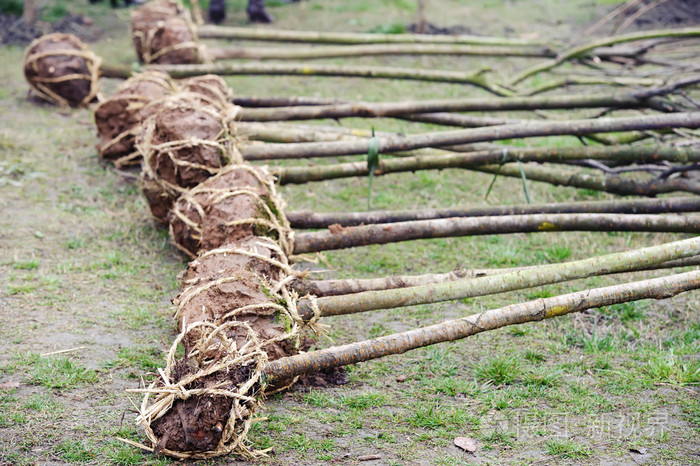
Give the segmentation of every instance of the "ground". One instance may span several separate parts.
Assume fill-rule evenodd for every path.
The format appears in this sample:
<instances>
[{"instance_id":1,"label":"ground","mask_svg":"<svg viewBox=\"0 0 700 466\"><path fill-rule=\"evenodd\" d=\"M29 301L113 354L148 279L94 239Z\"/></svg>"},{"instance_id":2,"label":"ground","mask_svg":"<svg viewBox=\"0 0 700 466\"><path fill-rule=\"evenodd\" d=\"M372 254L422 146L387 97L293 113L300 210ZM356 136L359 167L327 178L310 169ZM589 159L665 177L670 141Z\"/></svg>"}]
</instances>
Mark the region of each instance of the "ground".
<instances>
[{"instance_id":1,"label":"ground","mask_svg":"<svg viewBox=\"0 0 700 466\"><path fill-rule=\"evenodd\" d=\"M697 464L700 433L699 293L693 292L669 300L623 305L505 329L348 368L350 384L333 388L292 390L272 397L250 436L256 447L273 449L261 464L358 464L367 454L379 457L362 464ZM0 166L0 464L69 463L122 464L168 464L172 462L120 443L116 437L144 440L134 426L135 394L125 393L160 366L176 330L169 301L178 292L176 277L186 262L150 218L134 178L98 161L91 110L63 110L30 102L21 71L22 47L6 46L0 53ZM320 258L325 277L371 277L402 273L444 272L458 267L505 267L563 261L670 241L684 235L633 233L543 233L432 240L326 253ZM604 15L618 1L471 1L427 0L427 20L438 26L460 26L477 33L567 41ZM373 209L524 203L521 185L498 178L487 201L484 197L492 177L458 169L387 176L374 180ZM568 283L490 297L328 319L332 341L320 339L319 346L349 342L429 324L504 304L660 274L638 273ZM457 85L306 77L227 78L237 95L308 95L375 100L483 95L479 90ZM392 31L416 21L415 2L409 0L371 1L313 0L270 7L279 27L344 31ZM367 179L350 179L279 188L290 210L349 211L366 209ZM107 2L95 5L46 1L45 15L63 10L92 16L105 34L90 46L108 62L131 63L135 57L128 38L128 9L110 10ZM531 63L521 60L383 58L354 59L354 63L469 70L491 65L494 76L507 76ZM531 195L537 203L614 198L594 192L530 183ZM343 125L406 132L427 131L431 126L394 121L349 119ZM229 2L229 25L245 25L244 1ZM466 453L452 444L460 435L477 441L477 453ZM576 144L576 140L543 137L528 144L551 145ZM212 464L247 463L238 458L224 458ZM118 83L104 82L106 93Z\"/></svg>"}]
</instances>

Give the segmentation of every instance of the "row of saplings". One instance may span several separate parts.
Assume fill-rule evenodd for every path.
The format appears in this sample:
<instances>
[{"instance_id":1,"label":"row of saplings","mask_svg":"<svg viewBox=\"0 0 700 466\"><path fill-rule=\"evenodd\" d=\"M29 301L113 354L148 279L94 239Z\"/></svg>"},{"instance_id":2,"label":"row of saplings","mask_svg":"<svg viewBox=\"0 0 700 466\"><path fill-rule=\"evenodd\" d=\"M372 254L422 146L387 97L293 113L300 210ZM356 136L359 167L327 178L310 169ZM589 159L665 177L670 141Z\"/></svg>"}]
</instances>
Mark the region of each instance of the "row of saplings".
<instances>
[{"instance_id":1,"label":"row of saplings","mask_svg":"<svg viewBox=\"0 0 700 466\"><path fill-rule=\"evenodd\" d=\"M142 187L154 218L169 224L173 240L178 248L193 258L184 275L181 292L175 300L180 332L169 353L166 368L147 390L139 420L157 451L178 457L204 458L236 451L240 453L251 452L243 442L262 391L268 393L289 387L295 380L286 380L266 387L260 375L267 362L299 352L301 320L295 309L298 296L289 285L299 275L291 269L288 259L292 246L292 232L284 215L283 204L275 192L274 179L266 169L243 162L232 129L238 107L231 104L231 92L220 77L203 76L176 83L161 72L146 72L134 76L95 108L95 119L102 141L98 146L101 156L120 165L142 161Z\"/></svg>"}]
</instances>

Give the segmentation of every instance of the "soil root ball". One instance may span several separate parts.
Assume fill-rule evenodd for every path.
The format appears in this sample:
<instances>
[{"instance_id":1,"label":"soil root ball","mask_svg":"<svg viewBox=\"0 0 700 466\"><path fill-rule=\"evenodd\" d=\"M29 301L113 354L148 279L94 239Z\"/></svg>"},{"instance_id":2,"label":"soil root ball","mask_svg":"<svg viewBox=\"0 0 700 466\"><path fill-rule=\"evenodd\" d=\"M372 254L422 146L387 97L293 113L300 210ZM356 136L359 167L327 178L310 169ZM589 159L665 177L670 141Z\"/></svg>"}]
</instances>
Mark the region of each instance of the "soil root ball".
<instances>
[{"instance_id":1,"label":"soil root ball","mask_svg":"<svg viewBox=\"0 0 700 466\"><path fill-rule=\"evenodd\" d=\"M155 450L179 458L204 459L233 452L250 456L257 454L247 446L246 436L263 394L288 388L295 380L287 380L273 386L266 386L260 375L267 362L298 353L300 328L296 305L297 297L288 290L289 277L294 275L281 248L269 238L249 237L203 254L190 264L183 278L183 289L175 301L181 333L170 348L165 369L160 372L161 376L147 389L138 421L144 428ZM178 354L178 347L185 351Z\"/></svg>"},{"instance_id":2,"label":"soil root ball","mask_svg":"<svg viewBox=\"0 0 700 466\"><path fill-rule=\"evenodd\" d=\"M115 165L120 166L139 163L140 155L135 149L135 137L141 131L140 124L156 112L158 106L153 104L161 98L176 91L175 85L167 73L156 71L147 71L136 74L123 83L114 94L99 104L95 110L95 122L102 141L97 147L101 157L105 159L114 161Z\"/></svg>"},{"instance_id":3,"label":"soil root ball","mask_svg":"<svg viewBox=\"0 0 700 466\"><path fill-rule=\"evenodd\" d=\"M227 104L231 102L233 97L232 91L221 76L210 74L198 76L178 81L179 88L186 92L192 92L200 94L204 100L214 104Z\"/></svg>"},{"instance_id":4,"label":"soil root ball","mask_svg":"<svg viewBox=\"0 0 700 466\"><path fill-rule=\"evenodd\" d=\"M97 98L99 90L99 70L101 59L87 48L76 36L69 34L55 33L43 36L37 39L30 44L24 56L24 71L25 77L35 94L43 100L61 106L84 107Z\"/></svg>"},{"instance_id":5,"label":"soil root ball","mask_svg":"<svg viewBox=\"0 0 700 466\"><path fill-rule=\"evenodd\" d=\"M144 160L142 177L144 190L152 213L157 220L166 222L165 216L170 209L172 202L184 192L217 173L229 162L239 162L243 159L236 147L233 137L230 132L230 126L237 113L237 107L230 105L207 105L201 94L180 92L164 98L153 105L158 105L156 113L143 123L141 133L137 138L136 145Z\"/></svg>"},{"instance_id":6,"label":"soil root ball","mask_svg":"<svg viewBox=\"0 0 700 466\"><path fill-rule=\"evenodd\" d=\"M169 217L171 237L177 247L193 258L200 250L206 251L217 248L223 244L242 239L250 235L265 236L272 238L280 244L287 255L292 250L292 231L283 213L283 203L276 193L273 178L266 169L246 164L228 166L222 172L182 195L175 204Z\"/></svg>"},{"instance_id":7,"label":"soil root ball","mask_svg":"<svg viewBox=\"0 0 700 466\"><path fill-rule=\"evenodd\" d=\"M131 12L131 33L138 57L141 63L151 64L188 64L203 63L207 61L204 46L199 43L195 26L187 9L177 2L172 0L159 0L145 4Z\"/></svg>"}]
</instances>

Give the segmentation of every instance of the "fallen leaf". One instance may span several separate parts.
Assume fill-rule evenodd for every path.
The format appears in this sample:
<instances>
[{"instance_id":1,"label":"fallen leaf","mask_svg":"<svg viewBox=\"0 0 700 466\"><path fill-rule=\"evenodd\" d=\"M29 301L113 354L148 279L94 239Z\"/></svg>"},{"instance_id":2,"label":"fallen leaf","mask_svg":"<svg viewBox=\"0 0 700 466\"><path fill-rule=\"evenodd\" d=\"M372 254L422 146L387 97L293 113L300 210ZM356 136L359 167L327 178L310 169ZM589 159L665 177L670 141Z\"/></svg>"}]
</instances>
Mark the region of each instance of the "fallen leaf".
<instances>
[{"instance_id":1,"label":"fallen leaf","mask_svg":"<svg viewBox=\"0 0 700 466\"><path fill-rule=\"evenodd\" d=\"M458 437L454 439L454 445L466 451L473 453L476 451L477 447L476 443L473 439L466 437Z\"/></svg>"},{"instance_id":2,"label":"fallen leaf","mask_svg":"<svg viewBox=\"0 0 700 466\"><path fill-rule=\"evenodd\" d=\"M635 453L642 455L643 455L647 454L648 450L644 447L633 447L629 448L629 450L630 452Z\"/></svg>"}]
</instances>

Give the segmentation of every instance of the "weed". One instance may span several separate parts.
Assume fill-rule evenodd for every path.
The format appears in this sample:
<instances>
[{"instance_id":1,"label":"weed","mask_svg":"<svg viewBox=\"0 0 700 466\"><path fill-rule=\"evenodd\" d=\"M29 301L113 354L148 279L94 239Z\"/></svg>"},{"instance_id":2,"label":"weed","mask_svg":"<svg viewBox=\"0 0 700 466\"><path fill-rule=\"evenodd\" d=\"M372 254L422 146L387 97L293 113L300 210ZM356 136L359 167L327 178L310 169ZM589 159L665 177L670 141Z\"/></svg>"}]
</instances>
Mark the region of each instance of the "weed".
<instances>
[{"instance_id":1,"label":"weed","mask_svg":"<svg viewBox=\"0 0 700 466\"><path fill-rule=\"evenodd\" d=\"M19 261L15 261L12 265L14 269L21 270L33 270L37 268L40 264L40 261L35 259L31 259L29 260Z\"/></svg>"},{"instance_id":2,"label":"weed","mask_svg":"<svg viewBox=\"0 0 700 466\"><path fill-rule=\"evenodd\" d=\"M137 369L141 372L153 372L164 365L164 354L160 349L153 347L124 347L119 350L115 358L105 364L105 368L110 369L123 368L127 367ZM137 375L132 373L131 376L134 377Z\"/></svg>"},{"instance_id":3,"label":"weed","mask_svg":"<svg viewBox=\"0 0 700 466\"><path fill-rule=\"evenodd\" d=\"M528 349L525 353L525 357L528 361L535 362L542 362L545 360L545 356L542 354L536 351Z\"/></svg>"},{"instance_id":4,"label":"weed","mask_svg":"<svg viewBox=\"0 0 700 466\"><path fill-rule=\"evenodd\" d=\"M306 404L318 407L328 407L337 405L337 400L331 395L324 391L320 390L312 390L302 396L302 399Z\"/></svg>"},{"instance_id":5,"label":"weed","mask_svg":"<svg viewBox=\"0 0 700 466\"><path fill-rule=\"evenodd\" d=\"M72 388L81 384L86 383L90 384L97 382L97 373L93 370L85 368L67 357L48 357L30 356L33 366L29 374L29 383L40 385L49 388Z\"/></svg>"},{"instance_id":6,"label":"weed","mask_svg":"<svg viewBox=\"0 0 700 466\"><path fill-rule=\"evenodd\" d=\"M497 357L488 357L477 363L473 363L472 369L476 378L482 381L497 385L510 384L520 377L521 373L521 369L519 363L515 358L507 356L499 356Z\"/></svg>"},{"instance_id":7,"label":"weed","mask_svg":"<svg viewBox=\"0 0 700 466\"><path fill-rule=\"evenodd\" d=\"M669 351L663 354L653 356L648 360L646 368L644 370L651 381L677 384L681 385L694 384L700 383L700 361L696 360L684 360L672 351Z\"/></svg>"},{"instance_id":8,"label":"weed","mask_svg":"<svg viewBox=\"0 0 700 466\"><path fill-rule=\"evenodd\" d=\"M547 454L571 459L580 459L590 457L592 454L592 450L585 446L577 443L569 439L550 439L545 444Z\"/></svg>"},{"instance_id":9,"label":"weed","mask_svg":"<svg viewBox=\"0 0 700 466\"><path fill-rule=\"evenodd\" d=\"M59 454L60 457L66 461L73 463L83 463L92 461L95 457L94 449L90 446L79 440L64 440L56 446L56 450Z\"/></svg>"},{"instance_id":10,"label":"weed","mask_svg":"<svg viewBox=\"0 0 700 466\"><path fill-rule=\"evenodd\" d=\"M496 445L513 446L515 443L515 434L500 429L496 429L489 434L481 437L482 441L489 445Z\"/></svg>"},{"instance_id":11,"label":"weed","mask_svg":"<svg viewBox=\"0 0 700 466\"><path fill-rule=\"evenodd\" d=\"M366 409L372 407L385 405L386 399L384 395L376 393L369 393L371 394L349 395L340 397L340 403L352 409Z\"/></svg>"},{"instance_id":12,"label":"weed","mask_svg":"<svg viewBox=\"0 0 700 466\"><path fill-rule=\"evenodd\" d=\"M479 424L479 418L473 417L462 409L455 408L450 410L443 408L438 405L431 404L427 406L423 405L418 407L412 417L408 418L408 422L411 426L432 429L443 427L465 427L469 425L475 426Z\"/></svg>"}]
</instances>

